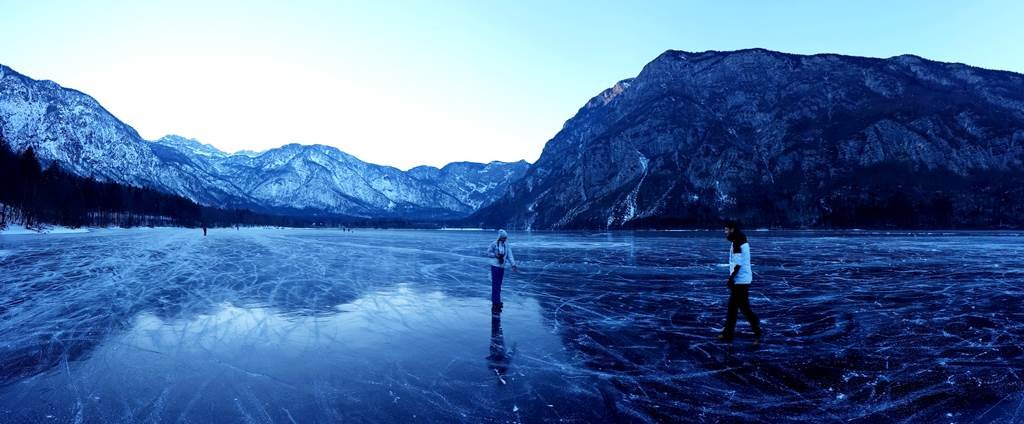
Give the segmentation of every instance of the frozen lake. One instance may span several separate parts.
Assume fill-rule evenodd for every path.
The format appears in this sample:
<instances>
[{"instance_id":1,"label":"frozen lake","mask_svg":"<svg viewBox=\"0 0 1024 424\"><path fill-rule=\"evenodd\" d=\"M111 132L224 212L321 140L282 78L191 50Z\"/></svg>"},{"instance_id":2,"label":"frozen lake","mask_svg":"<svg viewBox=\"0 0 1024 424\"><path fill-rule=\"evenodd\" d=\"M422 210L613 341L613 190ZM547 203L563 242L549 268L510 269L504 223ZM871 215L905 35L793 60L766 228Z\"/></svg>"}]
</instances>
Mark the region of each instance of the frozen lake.
<instances>
[{"instance_id":1,"label":"frozen lake","mask_svg":"<svg viewBox=\"0 0 1024 424\"><path fill-rule=\"evenodd\" d=\"M724 321L726 243L719 232L570 234L512 232L511 241L523 272L506 276L503 314L491 317L487 264L482 254L493 237L492 232L444 231L210 230L142 229L59 235L0 236L0 422L595 422L735 421L872 422L1024 422L1024 238L1012 233L901 234L749 232L755 277L750 299L767 332L763 345L754 347L742 317L733 345L714 340Z\"/></svg>"}]
</instances>

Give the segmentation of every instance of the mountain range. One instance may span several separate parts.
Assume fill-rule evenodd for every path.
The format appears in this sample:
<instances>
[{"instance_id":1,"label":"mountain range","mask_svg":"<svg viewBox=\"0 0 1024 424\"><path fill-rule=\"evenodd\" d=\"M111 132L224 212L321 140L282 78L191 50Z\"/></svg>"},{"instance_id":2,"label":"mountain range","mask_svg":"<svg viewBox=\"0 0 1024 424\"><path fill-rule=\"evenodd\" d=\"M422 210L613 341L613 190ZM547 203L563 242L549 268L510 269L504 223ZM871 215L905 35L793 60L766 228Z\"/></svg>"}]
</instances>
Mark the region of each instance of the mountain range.
<instances>
[{"instance_id":1,"label":"mountain range","mask_svg":"<svg viewBox=\"0 0 1024 424\"><path fill-rule=\"evenodd\" d=\"M825 54L795 55L759 49L726 52L667 51L645 66L635 78L620 81L587 102L546 145L540 159L501 198L477 212L468 220L475 225L541 229L707 226L717 224L721 217L734 217L757 226L810 227L898 226L903 227L995 227L1024 225L1024 191L1024 75L928 60L908 55L882 59Z\"/></svg>"},{"instance_id":2,"label":"mountain range","mask_svg":"<svg viewBox=\"0 0 1024 424\"><path fill-rule=\"evenodd\" d=\"M718 223L722 217L739 218L750 225L790 227L1003 227L1024 224L1024 75L905 55L882 59L827 54L797 55L759 49L720 52L666 51L645 66L636 77L620 81L588 101L546 145L537 163L452 163L442 168L418 167L405 171L363 162L331 146L290 144L266 151L228 154L194 140L176 136L147 141L88 96L47 81L36 81L0 65L0 129L17 151L32 147L43 161L56 162L75 174L153 188L187 197L203 204L297 214L326 213L367 217L421 217L458 220L463 225L536 229L703 227Z\"/></svg>"},{"instance_id":3,"label":"mountain range","mask_svg":"<svg viewBox=\"0 0 1024 424\"><path fill-rule=\"evenodd\" d=\"M407 173L392 167L370 164L330 146L290 144L261 152L241 152L229 154L196 140L172 135L153 141L144 140L135 130L112 115L90 96L49 81L36 81L0 64L0 129L14 150L21 151L31 147L44 163L55 163L75 174L107 181L152 188L183 196L205 205L291 214L333 214L358 217L395 217L448 218L466 215L501 195L509 183L522 176L529 164L525 162L454 163L439 169L421 166Z\"/></svg>"}]
</instances>

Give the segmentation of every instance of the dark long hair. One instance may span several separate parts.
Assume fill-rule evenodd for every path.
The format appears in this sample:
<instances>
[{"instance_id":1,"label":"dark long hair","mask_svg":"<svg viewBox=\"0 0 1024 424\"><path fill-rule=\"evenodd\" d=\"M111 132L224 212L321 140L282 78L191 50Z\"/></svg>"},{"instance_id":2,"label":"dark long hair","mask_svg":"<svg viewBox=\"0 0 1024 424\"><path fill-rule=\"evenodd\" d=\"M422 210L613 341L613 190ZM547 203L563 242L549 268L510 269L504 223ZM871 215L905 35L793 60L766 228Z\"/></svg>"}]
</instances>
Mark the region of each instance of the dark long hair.
<instances>
[{"instance_id":1,"label":"dark long hair","mask_svg":"<svg viewBox=\"0 0 1024 424\"><path fill-rule=\"evenodd\" d=\"M739 227L739 224L734 221L726 222L725 227L730 228L733 230L727 237L727 241L728 240L732 242L732 249L733 253L741 253L741 246L748 242L746 235L742 231Z\"/></svg>"}]
</instances>

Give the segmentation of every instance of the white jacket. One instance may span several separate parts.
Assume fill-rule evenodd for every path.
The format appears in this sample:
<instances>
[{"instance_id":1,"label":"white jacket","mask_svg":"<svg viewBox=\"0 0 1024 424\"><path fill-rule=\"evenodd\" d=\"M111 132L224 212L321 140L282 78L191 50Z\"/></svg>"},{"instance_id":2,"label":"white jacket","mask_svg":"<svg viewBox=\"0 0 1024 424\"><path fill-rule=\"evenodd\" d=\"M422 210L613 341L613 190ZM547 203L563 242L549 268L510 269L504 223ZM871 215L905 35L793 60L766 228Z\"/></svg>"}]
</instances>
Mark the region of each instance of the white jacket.
<instances>
[{"instance_id":1,"label":"white jacket","mask_svg":"<svg viewBox=\"0 0 1024 424\"><path fill-rule=\"evenodd\" d=\"M501 243L499 245L498 241L494 241L489 247L485 256L491 258L490 265L496 267L503 268L507 265L516 266L516 262L511 249L507 242ZM500 254L505 254L505 259L504 264L499 264L497 257Z\"/></svg>"},{"instance_id":2,"label":"white jacket","mask_svg":"<svg viewBox=\"0 0 1024 424\"><path fill-rule=\"evenodd\" d=\"M748 243L744 243L741 247L741 253L734 253L730 243L729 266L730 275L738 264L740 266L740 270L736 275L734 281L735 284L750 284L753 276L750 261L750 249Z\"/></svg>"}]
</instances>

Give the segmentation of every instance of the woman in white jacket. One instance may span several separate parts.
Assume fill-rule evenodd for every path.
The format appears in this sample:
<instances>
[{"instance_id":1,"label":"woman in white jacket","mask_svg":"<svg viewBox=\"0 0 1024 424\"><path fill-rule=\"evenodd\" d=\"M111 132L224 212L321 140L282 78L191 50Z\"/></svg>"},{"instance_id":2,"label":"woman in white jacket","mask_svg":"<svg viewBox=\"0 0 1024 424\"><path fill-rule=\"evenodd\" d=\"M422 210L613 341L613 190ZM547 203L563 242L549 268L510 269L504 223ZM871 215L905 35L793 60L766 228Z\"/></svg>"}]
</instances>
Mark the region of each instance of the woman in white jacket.
<instances>
[{"instance_id":1,"label":"woman in white jacket","mask_svg":"<svg viewBox=\"0 0 1024 424\"><path fill-rule=\"evenodd\" d=\"M497 240L490 245L487 251L487 257L492 258L490 265L492 288L492 308L499 310L502 306L501 297L501 287L504 275L506 264L511 266L513 272L518 272L515 259L511 249L507 242L508 235L505 230L499 230Z\"/></svg>"}]
</instances>

